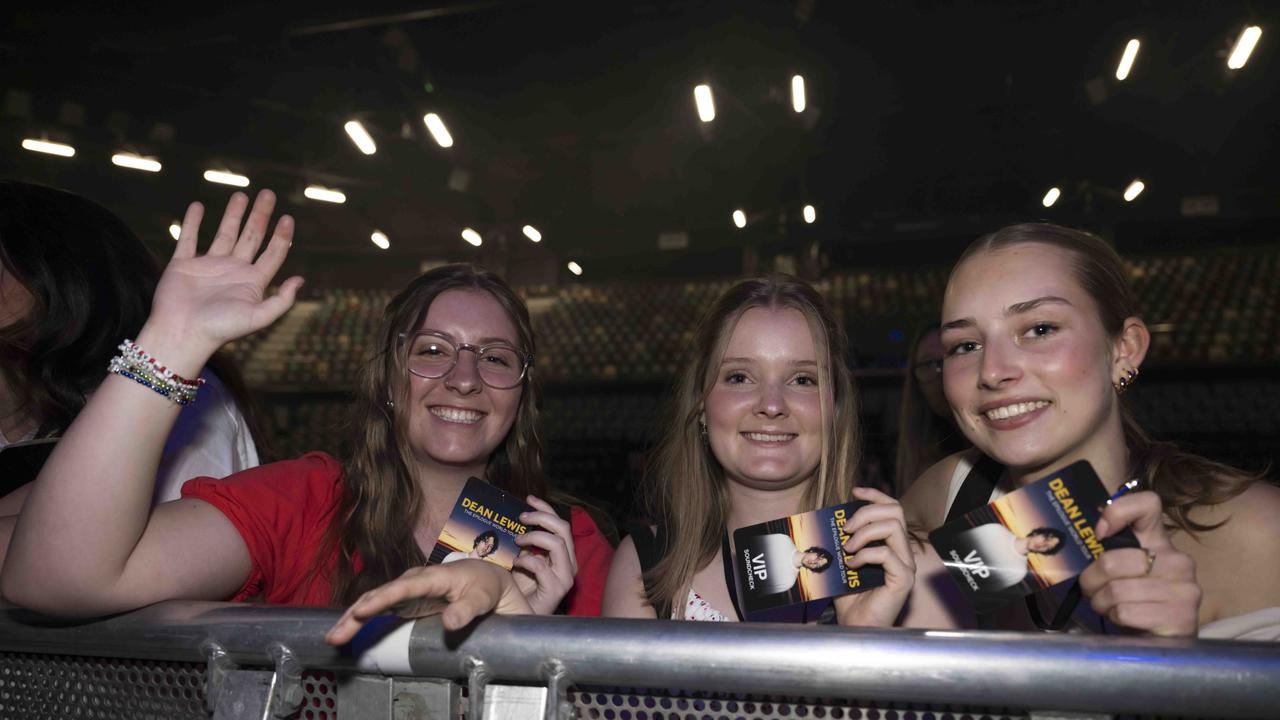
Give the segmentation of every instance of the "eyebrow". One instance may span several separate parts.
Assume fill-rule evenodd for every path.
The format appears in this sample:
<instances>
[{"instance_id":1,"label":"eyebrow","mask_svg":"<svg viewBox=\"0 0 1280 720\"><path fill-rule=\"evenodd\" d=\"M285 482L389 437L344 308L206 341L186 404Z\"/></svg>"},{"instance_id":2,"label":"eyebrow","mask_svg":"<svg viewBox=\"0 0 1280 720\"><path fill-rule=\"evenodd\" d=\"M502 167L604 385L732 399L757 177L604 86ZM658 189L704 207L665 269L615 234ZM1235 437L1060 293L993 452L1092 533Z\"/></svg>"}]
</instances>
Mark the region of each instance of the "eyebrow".
<instances>
[{"instance_id":1,"label":"eyebrow","mask_svg":"<svg viewBox=\"0 0 1280 720\"><path fill-rule=\"evenodd\" d=\"M1064 298L1057 296L1043 296L1034 299L1013 304L1006 308L1003 314L1007 317L1014 315L1024 314L1046 304L1061 304L1072 306L1071 302ZM940 331L972 327L977 324L972 317L949 321L940 326Z\"/></svg>"},{"instance_id":2,"label":"eyebrow","mask_svg":"<svg viewBox=\"0 0 1280 720\"><path fill-rule=\"evenodd\" d=\"M756 361L752 358L742 357L727 357L722 359L721 364L722 365L733 363L750 363ZM792 362L792 365L801 366L817 366L817 362L812 360L800 360Z\"/></svg>"},{"instance_id":3,"label":"eyebrow","mask_svg":"<svg viewBox=\"0 0 1280 720\"><path fill-rule=\"evenodd\" d=\"M475 344L482 347L494 344L500 343L515 347L516 343L509 339L501 337L485 337L479 339ZM448 340L452 343L459 342L453 335L445 331L427 328L419 330L416 334L431 334L440 336Z\"/></svg>"}]
</instances>

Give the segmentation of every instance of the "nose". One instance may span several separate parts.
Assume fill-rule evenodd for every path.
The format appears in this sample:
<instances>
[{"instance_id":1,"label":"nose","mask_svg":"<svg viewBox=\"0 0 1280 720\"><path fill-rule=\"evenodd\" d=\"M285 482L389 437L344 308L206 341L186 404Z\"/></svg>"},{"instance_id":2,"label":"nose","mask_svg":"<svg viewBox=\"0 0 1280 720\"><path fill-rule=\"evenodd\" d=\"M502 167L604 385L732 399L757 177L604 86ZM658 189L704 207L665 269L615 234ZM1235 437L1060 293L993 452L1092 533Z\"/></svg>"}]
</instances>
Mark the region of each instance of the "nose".
<instances>
[{"instance_id":1,"label":"nose","mask_svg":"<svg viewBox=\"0 0 1280 720\"><path fill-rule=\"evenodd\" d=\"M789 413L784 390L778 383L767 382L760 385L755 411L756 415L770 419L784 417Z\"/></svg>"},{"instance_id":2,"label":"nose","mask_svg":"<svg viewBox=\"0 0 1280 720\"><path fill-rule=\"evenodd\" d=\"M1015 381L1021 376L1021 369L1017 359L1017 347L1012 341L989 337L983 347L979 369L979 385L986 389L996 389Z\"/></svg>"},{"instance_id":3,"label":"nose","mask_svg":"<svg viewBox=\"0 0 1280 720\"><path fill-rule=\"evenodd\" d=\"M463 395L478 393L482 388L482 381L479 376L477 352L468 348L458 350L454 366L444 378L447 387Z\"/></svg>"}]
</instances>

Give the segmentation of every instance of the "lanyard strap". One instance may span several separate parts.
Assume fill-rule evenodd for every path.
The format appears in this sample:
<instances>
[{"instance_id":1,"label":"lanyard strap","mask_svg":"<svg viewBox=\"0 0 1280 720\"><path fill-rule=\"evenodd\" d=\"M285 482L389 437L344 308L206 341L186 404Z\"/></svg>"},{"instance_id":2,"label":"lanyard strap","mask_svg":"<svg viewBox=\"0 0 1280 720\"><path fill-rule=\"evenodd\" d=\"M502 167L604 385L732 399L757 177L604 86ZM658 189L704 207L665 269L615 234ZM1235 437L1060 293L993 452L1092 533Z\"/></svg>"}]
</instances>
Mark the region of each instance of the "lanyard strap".
<instances>
[{"instance_id":1,"label":"lanyard strap","mask_svg":"<svg viewBox=\"0 0 1280 720\"><path fill-rule=\"evenodd\" d=\"M722 533L721 554L726 586L737 619L741 622L745 621L744 616L741 610L736 589L737 587L732 562L728 531Z\"/></svg>"}]
</instances>

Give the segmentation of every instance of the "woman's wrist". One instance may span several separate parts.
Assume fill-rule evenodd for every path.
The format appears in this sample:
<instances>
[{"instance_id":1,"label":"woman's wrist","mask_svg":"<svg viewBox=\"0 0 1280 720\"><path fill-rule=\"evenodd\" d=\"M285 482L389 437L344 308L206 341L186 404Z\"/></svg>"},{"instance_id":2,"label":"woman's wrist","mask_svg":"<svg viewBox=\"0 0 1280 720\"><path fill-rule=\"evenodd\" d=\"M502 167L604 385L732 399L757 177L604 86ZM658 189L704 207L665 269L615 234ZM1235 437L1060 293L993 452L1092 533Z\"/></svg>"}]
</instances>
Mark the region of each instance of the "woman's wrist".
<instances>
[{"instance_id":1,"label":"woman's wrist","mask_svg":"<svg viewBox=\"0 0 1280 720\"><path fill-rule=\"evenodd\" d=\"M173 325L149 319L139 332L135 341L138 346L164 367L185 378L197 378L209 358L219 349L207 340Z\"/></svg>"}]
</instances>

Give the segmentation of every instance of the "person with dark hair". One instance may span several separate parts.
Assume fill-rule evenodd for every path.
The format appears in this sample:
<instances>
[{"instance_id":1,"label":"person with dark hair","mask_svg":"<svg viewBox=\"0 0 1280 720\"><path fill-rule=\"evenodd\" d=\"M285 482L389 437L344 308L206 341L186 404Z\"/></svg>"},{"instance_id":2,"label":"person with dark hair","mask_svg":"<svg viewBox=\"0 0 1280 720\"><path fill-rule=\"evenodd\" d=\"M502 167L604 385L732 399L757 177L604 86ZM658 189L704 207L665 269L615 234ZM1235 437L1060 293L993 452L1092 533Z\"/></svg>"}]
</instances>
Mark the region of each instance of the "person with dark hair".
<instances>
[{"instance_id":1,"label":"person with dark hair","mask_svg":"<svg viewBox=\"0 0 1280 720\"><path fill-rule=\"evenodd\" d=\"M671 414L649 478L649 504L655 526L638 526L619 547L606 588L604 614L614 616L729 621L742 619L724 570L724 558L734 556L729 537L735 529L856 499L869 502L846 522L848 568L874 562L886 568L885 585L867 592L791 607L780 621L818 621L833 604L835 619L843 624L885 626L893 624L915 579L915 564L898 503L880 491L857 487L856 474L860 453L856 387L845 363L847 339L829 306L811 285L793 276L773 275L739 282L722 294L704 314L671 402ZM817 569L824 561L813 552L797 552L790 536L782 535L776 557L794 558L778 576L789 589L803 565Z\"/></svg>"},{"instance_id":2,"label":"person with dark hair","mask_svg":"<svg viewBox=\"0 0 1280 720\"><path fill-rule=\"evenodd\" d=\"M447 563L469 558L476 559L482 559L496 552L500 544L500 538L494 530L488 530L474 537L472 550L468 552L455 551L448 553L440 562Z\"/></svg>"},{"instance_id":3,"label":"person with dark hair","mask_svg":"<svg viewBox=\"0 0 1280 720\"><path fill-rule=\"evenodd\" d=\"M351 459L344 464L320 452L221 478L197 478L184 484L182 500L148 509L144 479L155 468L161 440L177 414L176 402L200 391L189 378L220 345L270 325L290 308L303 279L291 276L269 297L265 289L288 255L294 220L284 215L268 235L275 196L264 189L250 209L246 195L234 193L206 255L195 252L203 206L193 203L184 220L177 248L157 287L153 311L119 366L126 371L107 378L48 461L19 520L0 584L12 601L48 613L82 616L118 612L170 598L249 599L288 605L353 605L330 639L342 643L370 616L403 599L438 593L441 579L453 579L455 589L471 587L512 611L556 612L595 615L612 550L584 510L554 507L538 497L546 493L532 369L535 345L526 306L498 276L462 264L434 269L413 281L388 304L353 407L360 433ZM483 478L535 507L518 519L531 528L515 542L533 551L516 560L515 575L489 563L466 560L443 566L421 568L469 477ZM141 387L131 375L151 376L151 387Z\"/></svg>"},{"instance_id":4,"label":"person with dark hair","mask_svg":"<svg viewBox=\"0 0 1280 720\"><path fill-rule=\"evenodd\" d=\"M31 440L60 437L107 374L107 366L122 339L136 336L148 313L160 271L151 253L123 221L102 206L72 193L25 183L2 181L0 191L0 449ZM178 498L181 482L194 475L226 475L257 465L260 437L236 368L230 359L215 355L200 373L206 387L198 402L184 408L168 437L155 478L153 497L157 503ZM22 508L32 477L2 477L0 516L15 516ZM13 522L4 520L4 542Z\"/></svg>"},{"instance_id":5,"label":"person with dark hair","mask_svg":"<svg viewBox=\"0 0 1280 720\"><path fill-rule=\"evenodd\" d=\"M910 345L899 413L894 489L896 496L902 497L910 486L923 471L944 458L968 447L968 443L956 426L942 387L942 365L943 355L938 324L934 322L920 329Z\"/></svg>"},{"instance_id":6,"label":"person with dark hair","mask_svg":"<svg viewBox=\"0 0 1280 720\"><path fill-rule=\"evenodd\" d=\"M1132 478L1140 488L1107 506L1095 530L1101 540L1128 526L1142 547L1109 550L1080 575L1080 587L1096 616L1079 607L1076 622L1086 629L1100 629L1099 617L1131 630L1166 635L1280 639L1280 522L1280 489L1264 479L1184 452L1171 444L1154 441L1140 428L1126 406L1123 394L1136 381L1150 344L1149 330L1139 315L1124 263L1109 244L1092 234L1049 224L1012 225L974 241L954 267L945 292L942 322L944 390L956 420L976 450L949 457L929 469L902 499L909 521L928 530L1073 462L1087 459L1111 493ZM1059 601L1047 596L1033 599L1049 606Z\"/></svg>"}]
</instances>

